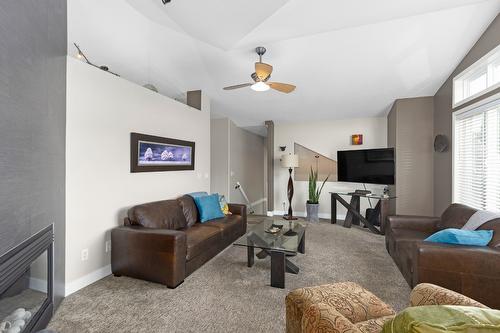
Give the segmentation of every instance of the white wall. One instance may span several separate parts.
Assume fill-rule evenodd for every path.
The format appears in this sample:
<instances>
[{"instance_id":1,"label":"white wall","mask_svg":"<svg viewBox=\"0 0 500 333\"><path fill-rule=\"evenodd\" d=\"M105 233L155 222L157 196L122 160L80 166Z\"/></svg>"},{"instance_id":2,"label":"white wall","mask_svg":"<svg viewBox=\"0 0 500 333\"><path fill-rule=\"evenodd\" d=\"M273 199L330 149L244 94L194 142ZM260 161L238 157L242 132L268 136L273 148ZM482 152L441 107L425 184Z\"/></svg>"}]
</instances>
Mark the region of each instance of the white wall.
<instances>
[{"instance_id":1,"label":"white wall","mask_svg":"<svg viewBox=\"0 0 500 333\"><path fill-rule=\"evenodd\" d=\"M293 152L295 142L313 150L327 157L337 160L336 154L338 150L365 149L387 147L387 117L377 117L317 122L299 123L282 123L275 124L274 146L275 152L274 183L274 204L275 214L283 214L283 202L286 202L286 209L288 209L287 189L288 175L288 169L281 168L279 159L281 155ZM320 217L330 218L330 197L328 191L350 191L362 188L363 184L328 182L324 188L320 200ZM305 204L308 198L308 183L304 181L294 181L294 194L292 205L295 215L300 216L305 215ZM359 146L351 146L351 134L363 134L364 144ZM367 184L367 188L377 192L382 192L383 186ZM344 208L338 205L337 211L338 217L343 219L346 213ZM361 207L362 211L368 207L368 200L362 200ZM279 151L279 146L286 146L286 152Z\"/></svg>"},{"instance_id":2,"label":"white wall","mask_svg":"<svg viewBox=\"0 0 500 333\"><path fill-rule=\"evenodd\" d=\"M71 293L109 273L110 254L105 252L105 242L110 239L110 229L121 224L128 208L136 204L175 197L184 193L195 191L210 191L210 112L197 110L120 78L68 57L67 78L66 196L66 294ZM130 173L130 132L136 132L196 142L195 171L141 173ZM81 261L81 250L89 249L89 260Z\"/></svg>"}]
</instances>

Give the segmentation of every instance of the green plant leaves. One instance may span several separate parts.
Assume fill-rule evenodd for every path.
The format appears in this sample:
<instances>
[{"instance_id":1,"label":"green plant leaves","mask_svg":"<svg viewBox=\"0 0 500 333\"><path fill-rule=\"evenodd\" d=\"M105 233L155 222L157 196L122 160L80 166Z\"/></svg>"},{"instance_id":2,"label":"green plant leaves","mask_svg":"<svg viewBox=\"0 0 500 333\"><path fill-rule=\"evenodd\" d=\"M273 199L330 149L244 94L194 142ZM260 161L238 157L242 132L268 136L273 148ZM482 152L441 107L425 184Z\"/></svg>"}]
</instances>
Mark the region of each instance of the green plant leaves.
<instances>
[{"instance_id":1,"label":"green plant leaves","mask_svg":"<svg viewBox=\"0 0 500 333\"><path fill-rule=\"evenodd\" d=\"M323 181L321 186L318 190L317 186L318 176L318 171L313 170L312 165L310 169L309 180L309 184L308 188L309 192L309 198L308 203L311 204L317 204L319 203L319 199L324 186L328 179L330 175L328 175L324 181Z\"/></svg>"}]
</instances>

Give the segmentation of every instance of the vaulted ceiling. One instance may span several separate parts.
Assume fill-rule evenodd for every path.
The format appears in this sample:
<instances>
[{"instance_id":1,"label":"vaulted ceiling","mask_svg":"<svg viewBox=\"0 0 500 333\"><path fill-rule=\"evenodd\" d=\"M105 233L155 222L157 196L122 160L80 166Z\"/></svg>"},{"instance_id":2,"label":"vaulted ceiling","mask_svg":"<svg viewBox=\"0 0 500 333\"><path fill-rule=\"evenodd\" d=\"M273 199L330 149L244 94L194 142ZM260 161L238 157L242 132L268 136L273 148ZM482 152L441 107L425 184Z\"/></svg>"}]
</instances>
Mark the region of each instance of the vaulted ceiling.
<instances>
[{"instance_id":1,"label":"vaulted ceiling","mask_svg":"<svg viewBox=\"0 0 500 333\"><path fill-rule=\"evenodd\" d=\"M202 89L212 98L212 112L233 118L241 126L260 125L264 120L295 121L367 117L384 115L394 100L400 98L433 95L500 11L500 0L272 0L175 0L164 6L160 0L71 0L69 4L68 48L72 54L72 42L78 42L91 59L98 63L104 63L124 77L139 84L152 83L165 95L175 97L187 90ZM263 45L268 49L263 60L275 66L272 80L296 84L296 91L287 95L275 91L255 92L249 88L223 92L223 86L248 82L257 58L253 48Z\"/></svg>"}]
</instances>

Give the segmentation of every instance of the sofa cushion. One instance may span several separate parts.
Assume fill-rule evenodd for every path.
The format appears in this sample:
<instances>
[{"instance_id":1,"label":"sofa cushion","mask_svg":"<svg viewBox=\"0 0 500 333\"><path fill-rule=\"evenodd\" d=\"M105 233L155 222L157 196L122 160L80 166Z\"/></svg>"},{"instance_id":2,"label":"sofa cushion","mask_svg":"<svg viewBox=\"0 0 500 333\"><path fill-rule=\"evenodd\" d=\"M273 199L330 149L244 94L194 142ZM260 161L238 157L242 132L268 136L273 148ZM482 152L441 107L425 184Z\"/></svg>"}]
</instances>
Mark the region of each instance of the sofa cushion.
<instances>
[{"instance_id":1,"label":"sofa cushion","mask_svg":"<svg viewBox=\"0 0 500 333\"><path fill-rule=\"evenodd\" d=\"M500 310L480 308L468 306L444 305L425 305L427 306L408 307L395 316L391 321L386 322L381 333L393 333L444 332L466 333L469 332L481 333L500 332Z\"/></svg>"},{"instance_id":2,"label":"sofa cushion","mask_svg":"<svg viewBox=\"0 0 500 333\"><path fill-rule=\"evenodd\" d=\"M212 194L212 195L197 197L193 198L198 210L200 217L200 223L204 223L211 220L225 217L220 207L219 200L219 194Z\"/></svg>"},{"instance_id":3,"label":"sofa cushion","mask_svg":"<svg viewBox=\"0 0 500 333\"><path fill-rule=\"evenodd\" d=\"M148 228L157 228L177 230L187 227L187 222L178 200L163 200L165 201L160 201L142 204L132 207L128 212L128 217L132 225L141 225Z\"/></svg>"},{"instance_id":4,"label":"sofa cushion","mask_svg":"<svg viewBox=\"0 0 500 333\"><path fill-rule=\"evenodd\" d=\"M222 245L222 233L220 229L216 227L212 226L208 226L200 224L196 224L191 227L184 230L186 234L187 252L186 258L188 261L195 257L199 255L208 249L220 248Z\"/></svg>"},{"instance_id":5,"label":"sofa cushion","mask_svg":"<svg viewBox=\"0 0 500 333\"><path fill-rule=\"evenodd\" d=\"M401 240L410 240L417 241L426 239L428 237L433 234L432 232L428 232L412 230L408 229L391 229L391 233L394 240L398 241Z\"/></svg>"},{"instance_id":6,"label":"sofa cushion","mask_svg":"<svg viewBox=\"0 0 500 333\"><path fill-rule=\"evenodd\" d=\"M243 234L245 230L244 222L242 216L238 215L230 215L223 218L216 219L203 224L207 226L212 226L218 228L222 233L223 237L225 241L229 240L233 240L237 237Z\"/></svg>"},{"instance_id":7,"label":"sofa cushion","mask_svg":"<svg viewBox=\"0 0 500 333\"><path fill-rule=\"evenodd\" d=\"M463 227L469 219L469 218L478 210L461 204L452 204L442 213L441 219L437 226L439 230L440 229L444 229L453 228L459 229Z\"/></svg>"},{"instance_id":8,"label":"sofa cushion","mask_svg":"<svg viewBox=\"0 0 500 333\"><path fill-rule=\"evenodd\" d=\"M198 210L195 203L193 199L190 195L184 195L178 199L183 211L183 213L185 217L187 222L187 226L189 227L195 224L198 220Z\"/></svg>"}]
</instances>

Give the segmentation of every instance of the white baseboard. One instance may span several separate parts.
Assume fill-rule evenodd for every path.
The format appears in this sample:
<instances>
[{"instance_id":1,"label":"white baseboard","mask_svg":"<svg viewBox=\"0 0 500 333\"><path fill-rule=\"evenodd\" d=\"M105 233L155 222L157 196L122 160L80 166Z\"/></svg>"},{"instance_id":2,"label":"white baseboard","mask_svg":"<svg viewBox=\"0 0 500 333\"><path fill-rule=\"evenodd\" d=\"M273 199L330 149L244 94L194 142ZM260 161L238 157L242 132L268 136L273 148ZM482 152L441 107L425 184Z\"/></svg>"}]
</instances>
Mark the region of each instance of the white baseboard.
<instances>
[{"instance_id":1,"label":"white baseboard","mask_svg":"<svg viewBox=\"0 0 500 333\"><path fill-rule=\"evenodd\" d=\"M331 214L329 213L319 213L318 216L323 219L329 219L331 218ZM300 212L294 211L293 214L294 216L301 217L306 217L307 213L305 212ZM271 213L274 213L272 214L277 216L280 215L285 215L285 212L283 211L277 211L277 210ZM337 214L337 219L339 220L343 220L345 219L345 215L343 214Z\"/></svg>"},{"instance_id":2,"label":"white baseboard","mask_svg":"<svg viewBox=\"0 0 500 333\"><path fill-rule=\"evenodd\" d=\"M40 279L31 277L29 279L29 288L35 290L39 291L43 293L47 293L47 280Z\"/></svg>"},{"instance_id":3,"label":"white baseboard","mask_svg":"<svg viewBox=\"0 0 500 333\"><path fill-rule=\"evenodd\" d=\"M71 282L66 284L65 289L65 296L68 296L77 291L111 274L111 264L101 268Z\"/></svg>"}]
</instances>

